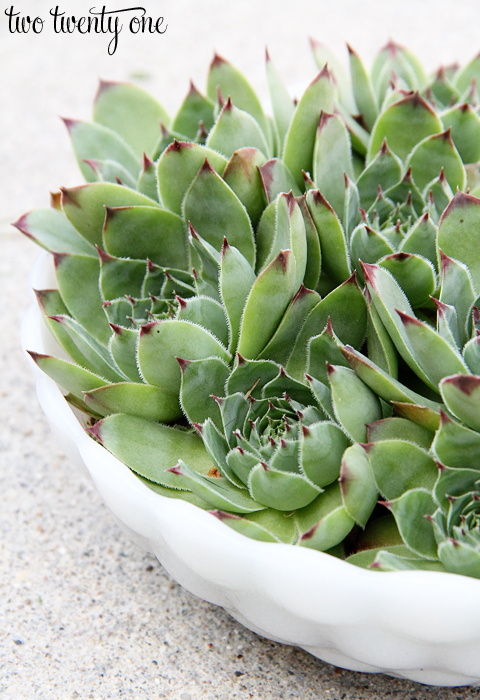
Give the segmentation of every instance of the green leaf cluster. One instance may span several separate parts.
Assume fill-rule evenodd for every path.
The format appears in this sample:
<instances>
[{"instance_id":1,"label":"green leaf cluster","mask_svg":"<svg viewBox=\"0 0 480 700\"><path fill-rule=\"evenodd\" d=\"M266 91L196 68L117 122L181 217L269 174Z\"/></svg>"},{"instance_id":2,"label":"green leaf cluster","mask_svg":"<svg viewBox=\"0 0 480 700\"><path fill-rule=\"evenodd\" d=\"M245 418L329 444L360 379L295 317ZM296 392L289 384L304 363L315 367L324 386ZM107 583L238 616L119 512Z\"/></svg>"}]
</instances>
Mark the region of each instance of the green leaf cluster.
<instances>
[{"instance_id":1,"label":"green leaf cluster","mask_svg":"<svg viewBox=\"0 0 480 700\"><path fill-rule=\"evenodd\" d=\"M325 46L311 42L319 72L297 101L292 99L269 55L267 73L272 114L268 113L244 76L228 62L215 55L203 95L193 85L173 119L156 99L134 84L102 83L95 100L92 123L65 120L85 183L54 195L51 208L31 211L17 221L16 227L54 255L57 289L35 290L45 321L70 360L31 353L38 366L68 391L67 399L91 417L90 433L159 494L188 501L210 511L226 525L251 538L308 547L348 559L352 564L381 570L430 569L480 577L480 174L479 59L460 69L442 68L429 77L411 51L391 43L379 52L369 73L354 50L349 48L350 78Z\"/></svg>"}]
</instances>

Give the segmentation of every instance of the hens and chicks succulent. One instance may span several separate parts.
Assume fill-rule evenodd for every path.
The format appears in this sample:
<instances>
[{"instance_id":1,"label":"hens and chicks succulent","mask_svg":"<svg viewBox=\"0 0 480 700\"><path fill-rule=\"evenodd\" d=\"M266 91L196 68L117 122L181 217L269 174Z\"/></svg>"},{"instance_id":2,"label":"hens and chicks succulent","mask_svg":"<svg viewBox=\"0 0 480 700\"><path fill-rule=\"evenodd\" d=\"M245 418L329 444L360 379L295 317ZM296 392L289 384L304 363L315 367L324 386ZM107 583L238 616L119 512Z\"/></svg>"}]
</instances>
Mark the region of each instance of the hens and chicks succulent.
<instances>
[{"instance_id":1,"label":"hens and chicks succulent","mask_svg":"<svg viewBox=\"0 0 480 700\"><path fill-rule=\"evenodd\" d=\"M349 48L351 80L324 46L311 42L320 72L296 103L267 55L267 71L272 117L239 71L217 55L211 64L205 96L192 86L174 119L144 89L124 83L101 83L91 123L66 120L79 166L88 183L53 196L52 208L30 211L15 226L53 254L59 288L35 291L46 322L70 360L32 353L35 363L67 391L67 400L90 417L90 433L156 491L208 510L234 529L254 539L307 546L377 570L430 569L480 577L480 198L479 56L464 68L444 67L429 78L413 53L390 42L377 56L369 76L356 52Z\"/></svg>"}]
</instances>

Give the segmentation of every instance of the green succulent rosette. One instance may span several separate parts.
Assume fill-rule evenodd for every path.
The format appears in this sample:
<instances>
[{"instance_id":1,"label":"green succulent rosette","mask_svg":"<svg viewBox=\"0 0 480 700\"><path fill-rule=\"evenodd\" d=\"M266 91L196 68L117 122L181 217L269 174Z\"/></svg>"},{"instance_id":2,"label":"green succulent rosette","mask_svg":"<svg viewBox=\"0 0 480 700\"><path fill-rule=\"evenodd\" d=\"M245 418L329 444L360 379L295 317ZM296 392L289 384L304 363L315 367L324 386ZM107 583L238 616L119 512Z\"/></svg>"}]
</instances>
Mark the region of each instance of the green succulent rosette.
<instances>
[{"instance_id":1,"label":"green succulent rosette","mask_svg":"<svg viewBox=\"0 0 480 700\"><path fill-rule=\"evenodd\" d=\"M91 123L66 120L77 160L87 183L54 195L51 208L29 211L15 226L53 254L59 288L36 291L43 318L71 360L31 353L38 366L68 391L67 399L91 418L90 433L155 491L209 510L230 527L254 539L311 547L375 569L433 569L479 577L480 428L478 405L480 374L480 198L480 124L476 86L480 73L478 57L464 68L442 68L429 78L412 52L390 43L377 56L369 75L355 52L349 48L350 79L324 45L311 42L320 71L297 102L292 99L270 57L266 57L272 116L266 113L249 83L237 69L216 55L211 65L204 96L193 85L174 118L144 89L124 83L100 83Z\"/></svg>"}]
</instances>

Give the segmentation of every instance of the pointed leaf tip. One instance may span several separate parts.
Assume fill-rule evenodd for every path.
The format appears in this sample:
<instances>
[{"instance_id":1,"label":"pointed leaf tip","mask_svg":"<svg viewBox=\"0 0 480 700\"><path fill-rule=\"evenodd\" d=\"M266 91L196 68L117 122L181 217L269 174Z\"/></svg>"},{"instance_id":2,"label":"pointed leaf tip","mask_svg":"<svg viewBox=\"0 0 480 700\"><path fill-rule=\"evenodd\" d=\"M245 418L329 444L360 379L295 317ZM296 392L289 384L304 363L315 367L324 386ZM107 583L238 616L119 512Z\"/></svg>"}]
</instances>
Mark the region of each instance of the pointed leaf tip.
<instances>
[{"instance_id":1,"label":"pointed leaf tip","mask_svg":"<svg viewBox=\"0 0 480 700\"><path fill-rule=\"evenodd\" d=\"M307 540L312 538L316 531L318 527L318 523L316 523L316 524L301 536L301 541Z\"/></svg>"},{"instance_id":2,"label":"pointed leaf tip","mask_svg":"<svg viewBox=\"0 0 480 700\"><path fill-rule=\"evenodd\" d=\"M457 374L443 379L440 383L440 388L447 384L450 384L456 387L460 391L467 396L470 396L480 385L480 376L461 374Z\"/></svg>"},{"instance_id":3,"label":"pointed leaf tip","mask_svg":"<svg viewBox=\"0 0 480 700\"><path fill-rule=\"evenodd\" d=\"M467 207L469 205L480 205L480 199L472 195L463 192L457 189L456 193L443 212L438 225L440 227L443 221L450 213L456 209L461 208Z\"/></svg>"},{"instance_id":4,"label":"pointed leaf tip","mask_svg":"<svg viewBox=\"0 0 480 700\"><path fill-rule=\"evenodd\" d=\"M103 444L102 437L101 439L100 431L101 425L103 421L98 421L92 426L85 428L85 431L89 433L100 442Z\"/></svg>"},{"instance_id":5,"label":"pointed leaf tip","mask_svg":"<svg viewBox=\"0 0 480 700\"><path fill-rule=\"evenodd\" d=\"M374 444L375 443L359 443L359 445L363 448L367 455L368 455L369 451L373 448Z\"/></svg>"},{"instance_id":6,"label":"pointed leaf tip","mask_svg":"<svg viewBox=\"0 0 480 700\"><path fill-rule=\"evenodd\" d=\"M185 369L191 361L185 360L176 356L175 357L175 358L179 364L182 372L183 373Z\"/></svg>"},{"instance_id":7,"label":"pointed leaf tip","mask_svg":"<svg viewBox=\"0 0 480 700\"><path fill-rule=\"evenodd\" d=\"M33 360L37 363L38 360L44 358L49 358L53 356L43 354L33 351L27 350L26 352L28 353Z\"/></svg>"},{"instance_id":8,"label":"pointed leaf tip","mask_svg":"<svg viewBox=\"0 0 480 700\"><path fill-rule=\"evenodd\" d=\"M164 471L179 475L183 475L180 464L178 464L174 467L170 468Z\"/></svg>"},{"instance_id":9,"label":"pointed leaf tip","mask_svg":"<svg viewBox=\"0 0 480 700\"><path fill-rule=\"evenodd\" d=\"M325 64L325 65L318 75L316 80L318 80L325 77L325 78L330 79L331 75L329 70L328 67L328 63Z\"/></svg>"},{"instance_id":10,"label":"pointed leaf tip","mask_svg":"<svg viewBox=\"0 0 480 700\"><path fill-rule=\"evenodd\" d=\"M412 325L423 326L422 322L416 318L405 313L395 308L394 310L399 316L404 326Z\"/></svg>"},{"instance_id":11,"label":"pointed leaf tip","mask_svg":"<svg viewBox=\"0 0 480 700\"><path fill-rule=\"evenodd\" d=\"M176 298L178 302L181 309L185 309L187 306L187 302L182 298L178 295L176 295Z\"/></svg>"},{"instance_id":12,"label":"pointed leaf tip","mask_svg":"<svg viewBox=\"0 0 480 700\"><path fill-rule=\"evenodd\" d=\"M225 59L215 52L211 64L210 68L212 69L213 67L220 66L220 65L228 63Z\"/></svg>"},{"instance_id":13,"label":"pointed leaf tip","mask_svg":"<svg viewBox=\"0 0 480 700\"><path fill-rule=\"evenodd\" d=\"M16 227L18 230L28 236L31 236L30 232L28 228L27 222L29 213L26 213L20 217L16 222L12 223L12 226Z\"/></svg>"},{"instance_id":14,"label":"pointed leaf tip","mask_svg":"<svg viewBox=\"0 0 480 700\"><path fill-rule=\"evenodd\" d=\"M335 371L335 367L332 365L327 361L325 362L329 379L330 377Z\"/></svg>"},{"instance_id":15,"label":"pointed leaf tip","mask_svg":"<svg viewBox=\"0 0 480 700\"><path fill-rule=\"evenodd\" d=\"M363 263L360 259L359 261L365 280L368 280L373 287L375 283L375 275L378 269L378 266L373 264Z\"/></svg>"},{"instance_id":16,"label":"pointed leaf tip","mask_svg":"<svg viewBox=\"0 0 480 700\"><path fill-rule=\"evenodd\" d=\"M221 521L222 521L230 519L237 520L243 520L240 516L218 510L214 510L212 511L208 511L209 513Z\"/></svg>"},{"instance_id":17,"label":"pointed leaf tip","mask_svg":"<svg viewBox=\"0 0 480 700\"><path fill-rule=\"evenodd\" d=\"M197 232L194 228L190 221L188 221L188 223L190 234L195 240L200 241L199 236Z\"/></svg>"},{"instance_id":18,"label":"pointed leaf tip","mask_svg":"<svg viewBox=\"0 0 480 700\"><path fill-rule=\"evenodd\" d=\"M206 157L203 165L201 169L200 170L200 174L210 173L215 175L215 171L210 164L207 157Z\"/></svg>"},{"instance_id":19,"label":"pointed leaf tip","mask_svg":"<svg viewBox=\"0 0 480 700\"><path fill-rule=\"evenodd\" d=\"M147 155L144 150L143 155L143 173L144 173L150 168L154 166L153 162Z\"/></svg>"},{"instance_id":20,"label":"pointed leaf tip","mask_svg":"<svg viewBox=\"0 0 480 700\"><path fill-rule=\"evenodd\" d=\"M60 117L64 123L69 133L70 134L73 128L77 125L81 123L81 121L79 120L72 119L68 118Z\"/></svg>"},{"instance_id":21,"label":"pointed leaf tip","mask_svg":"<svg viewBox=\"0 0 480 700\"><path fill-rule=\"evenodd\" d=\"M155 321L142 325L140 329L140 337L141 337L148 334L153 330L154 326L159 325L160 321Z\"/></svg>"}]
</instances>

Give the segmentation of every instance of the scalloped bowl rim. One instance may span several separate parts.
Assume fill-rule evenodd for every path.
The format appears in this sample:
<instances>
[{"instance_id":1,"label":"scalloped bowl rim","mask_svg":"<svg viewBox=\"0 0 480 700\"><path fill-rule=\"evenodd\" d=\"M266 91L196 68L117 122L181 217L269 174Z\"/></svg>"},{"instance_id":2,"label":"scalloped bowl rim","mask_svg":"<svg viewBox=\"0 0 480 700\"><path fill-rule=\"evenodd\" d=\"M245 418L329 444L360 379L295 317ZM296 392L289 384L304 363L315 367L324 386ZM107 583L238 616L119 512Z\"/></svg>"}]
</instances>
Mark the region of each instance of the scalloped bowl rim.
<instances>
[{"instance_id":1,"label":"scalloped bowl rim","mask_svg":"<svg viewBox=\"0 0 480 700\"><path fill-rule=\"evenodd\" d=\"M205 600L221 606L246 627L272 640L301 647L324 661L354 671L381 672L431 685L455 686L480 684L480 581L459 575L428 571L376 572L365 570L321 552L285 544L264 543L249 539L231 529L207 512L179 499L170 499L153 492L132 473L129 468L92 439L83 429L81 415L69 406L58 386L29 359L35 372L38 399L54 433L67 455L77 463L85 465L106 505L122 528L139 544L152 551L167 570L186 589ZM66 357L48 330L32 291L32 302L22 322L22 349ZM30 287L34 289L52 288L55 284L51 254L42 251L30 272Z\"/></svg>"}]
</instances>

